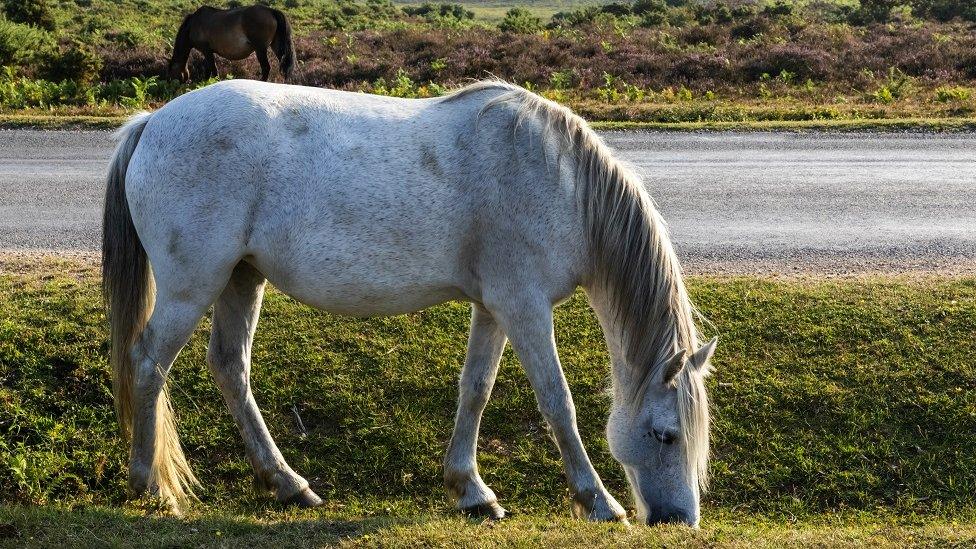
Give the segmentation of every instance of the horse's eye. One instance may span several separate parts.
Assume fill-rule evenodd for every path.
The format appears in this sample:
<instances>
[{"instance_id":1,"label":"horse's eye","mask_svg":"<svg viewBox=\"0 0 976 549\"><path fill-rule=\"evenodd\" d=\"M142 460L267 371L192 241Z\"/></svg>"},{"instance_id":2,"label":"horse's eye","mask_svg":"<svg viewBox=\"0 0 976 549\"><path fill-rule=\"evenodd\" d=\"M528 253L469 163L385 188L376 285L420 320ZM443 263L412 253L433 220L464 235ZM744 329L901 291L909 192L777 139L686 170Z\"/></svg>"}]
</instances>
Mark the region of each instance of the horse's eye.
<instances>
[{"instance_id":1,"label":"horse's eye","mask_svg":"<svg viewBox=\"0 0 976 549\"><path fill-rule=\"evenodd\" d=\"M663 443L668 445L673 444L676 440L676 436L673 432L667 431L662 432L657 430L658 429L653 429L652 431L655 438L659 441Z\"/></svg>"}]
</instances>

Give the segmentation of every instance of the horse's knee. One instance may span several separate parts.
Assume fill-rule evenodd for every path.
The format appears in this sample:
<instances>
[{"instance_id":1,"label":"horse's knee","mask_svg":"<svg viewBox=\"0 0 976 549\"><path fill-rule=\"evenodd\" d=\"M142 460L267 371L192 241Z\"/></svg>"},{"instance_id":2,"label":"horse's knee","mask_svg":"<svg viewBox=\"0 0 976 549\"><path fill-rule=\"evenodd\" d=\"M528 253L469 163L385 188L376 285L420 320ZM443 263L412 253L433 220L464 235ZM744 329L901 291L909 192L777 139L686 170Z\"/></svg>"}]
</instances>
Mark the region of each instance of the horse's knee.
<instances>
[{"instance_id":1,"label":"horse's knee","mask_svg":"<svg viewBox=\"0 0 976 549\"><path fill-rule=\"evenodd\" d=\"M134 368L134 375L132 379L132 389L136 398L143 397L153 397L161 391L165 383L166 377L169 371L169 365L157 363L146 349L144 338L140 340L130 351L130 360Z\"/></svg>"},{"instance_id":2,"label":"horse's knee","mask_svg":"<svg viewBox=\"0 0 976 549\"><path fill-rule=\"evenodd\" d=\"M225 391L231 391L236 394L242 394L247 391L248 385L246 372L247 364L240 353L228 352L219 346L211 345L207 354L207 364L218 386Z\"/></svg>"}]
</instances>

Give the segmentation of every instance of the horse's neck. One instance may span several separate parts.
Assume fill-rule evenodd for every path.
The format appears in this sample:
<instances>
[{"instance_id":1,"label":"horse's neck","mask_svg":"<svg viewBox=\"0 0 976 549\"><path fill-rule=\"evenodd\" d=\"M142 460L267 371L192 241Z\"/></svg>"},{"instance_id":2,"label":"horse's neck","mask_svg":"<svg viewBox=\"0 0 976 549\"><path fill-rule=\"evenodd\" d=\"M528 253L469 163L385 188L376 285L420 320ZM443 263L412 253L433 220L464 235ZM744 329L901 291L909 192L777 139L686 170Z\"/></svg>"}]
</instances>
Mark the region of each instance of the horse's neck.
<instances>
[{"instance_id":1,"label":"horse's neck","mask_svg":"<svg viewBox=\"0 0 976 549\"><path fill-rule=\"evenodd\" d=\"M590 303L601 325L611 360L613 388L615 401L621 402L633 397L634 389L646 385L647 379L649 364L631 364L627 347L628 328L621 322L615 313L612 305L613 301L607 290L592 283L584 288ZM662 339L669 341L675 341L679 339L677 333L673 333ZM654 322L649 319L643 322ZM641 337L647 337L646 333Z\"/></svg>"},{"instance_id":2,"label":"horse's neck","mask_svg":"<svg viewBox=\"0 0 976 549\"><path fill-rule=\"evenodd\" d=\"M627 393L626 389L639 381L634 378L632 369L627 366L625 343L623 339L624 332L612 309L610 297L606 289L593 284L585 288L590 304L596 315L603 331L611 361L611 371L615 401Z\"/></svg>"},{"instance_id":3,"label":"horse's neck","mask_svg":"<svg viewBox=\"0 0 976 549\"><path fill-rule=\"evenodd\" d=\"M174 48L171 63L178 63L183 67L188 61L192 46L190 36L193 23L191 20L187 19L181 26L178 31L177 36L174 42Z\"/></svg>"}]
</instances>

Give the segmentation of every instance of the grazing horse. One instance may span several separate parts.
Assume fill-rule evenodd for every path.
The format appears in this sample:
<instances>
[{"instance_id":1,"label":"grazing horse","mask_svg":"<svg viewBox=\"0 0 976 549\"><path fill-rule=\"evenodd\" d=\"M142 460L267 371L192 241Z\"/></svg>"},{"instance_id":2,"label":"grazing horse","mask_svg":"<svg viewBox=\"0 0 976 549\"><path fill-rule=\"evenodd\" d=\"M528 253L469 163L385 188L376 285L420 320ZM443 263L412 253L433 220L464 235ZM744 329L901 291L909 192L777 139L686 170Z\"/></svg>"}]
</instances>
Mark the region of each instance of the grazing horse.
<instances>
[{"instance_id":1,"label":"grazing horse","mask_svg":"<svg viewBox=\"0 0 976 549\"><path fill-rule=\"evenodd\" d=\"M239 8L221 9L205 6L198 9L184 19L178 30L168 71L171 79L189 80L187 64L191 50L195 48L203 54L207 65L208 77L216 77L218 73L214 54L232 60L242 60L254 52L261 66L262 73L261 80L266 81L271 70L267 51L270 46L279 61L279 69L286 79L291 77L295 59L290 25L282 11L259 5Z\"/></svg>"},{"instance_id":2,"label":"grazing horse","mask_svg":"<svg viewBox=\"0 0 976 549\"><path fill-rule=\"evenodd\" d=\"M174 360L209 307L214 307L207 363L244 440L257 479L281 501L307 506L322 503L304 478L289 467L269 433L249 386L251 348L267 280L300 302L334 313L361 317L407 313L452 300L472 302L468 351L461 373L456 423L444 460L446 487L462 511L502 518L506 512L479 474L475 456L479 426L507 340L516 351L561 453L576 516L593 520L626 521L626 512L608 491L589 460L578 432L574 404L558 358L554 339L553 308L582 285L603 329L611 357L612 405L606 433L612 454L624 467L641 521L698 523L708 457L709 415L704 382L717 340L700 345L694 314L665 225L638 178L619 163L586 123L567 109L516 86L494 81L480 82L441 98L405 99L233 79L180 96L156 112L136 115L122 128L108 175L104 219L102 274L111 327L114 394L122 428L130 439L129 485L137 493L147 490L174 505L190 496L195 480L179 443L165 384Z\"/></svg>"}]
</instances>

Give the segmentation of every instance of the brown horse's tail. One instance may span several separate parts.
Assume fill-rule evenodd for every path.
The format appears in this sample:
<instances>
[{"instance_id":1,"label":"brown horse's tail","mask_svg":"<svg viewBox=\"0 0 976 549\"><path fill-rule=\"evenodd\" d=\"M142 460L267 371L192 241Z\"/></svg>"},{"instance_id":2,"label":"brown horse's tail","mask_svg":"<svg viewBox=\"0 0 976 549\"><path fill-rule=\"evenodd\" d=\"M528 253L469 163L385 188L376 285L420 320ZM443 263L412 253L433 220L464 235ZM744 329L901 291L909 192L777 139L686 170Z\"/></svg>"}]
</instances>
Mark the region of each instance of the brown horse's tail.
<instances>
[{"instance_id":1,"label":"brown horse's tail","mask_svg":"<svg viewBox=\"0 0 976 549\"><path fill-rule=\"evenodd\" d=\"M277 30L272 42L272 49L278 58L280 70L286 79L290 79L292 75L295 61L295 51L292 36L292 32L291 27L284 13L275 9L271 9L277 23Z\"/></svg>"},{"instance_id":2,"label":"brown horse's tail","mask_svg":"<svg viewBox=\"0 0 976 549\"><path fill-rule=\"evenodd\" d=\"M151 267L133 223L126 195L125 182L128 165L151 115L146 112L132 117L116 134L119 142L109 168L104 211L102 249L102 288L109 319L111 338L110 357L115 405L123 436L130 440L133 426L133 394L136 372L129 352L145 328L153 309L155 288ZM155 453L150 469L150 485L158 488L160 498L175 506L192 496L191 486L196 483L180 445L167 391L163 391L156 404Z\"/></svg>"}]
</instances>

